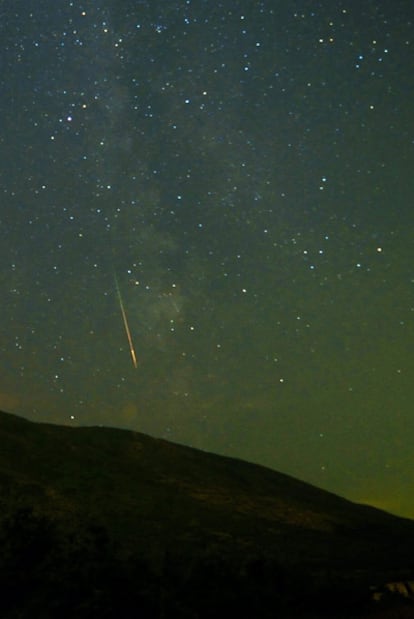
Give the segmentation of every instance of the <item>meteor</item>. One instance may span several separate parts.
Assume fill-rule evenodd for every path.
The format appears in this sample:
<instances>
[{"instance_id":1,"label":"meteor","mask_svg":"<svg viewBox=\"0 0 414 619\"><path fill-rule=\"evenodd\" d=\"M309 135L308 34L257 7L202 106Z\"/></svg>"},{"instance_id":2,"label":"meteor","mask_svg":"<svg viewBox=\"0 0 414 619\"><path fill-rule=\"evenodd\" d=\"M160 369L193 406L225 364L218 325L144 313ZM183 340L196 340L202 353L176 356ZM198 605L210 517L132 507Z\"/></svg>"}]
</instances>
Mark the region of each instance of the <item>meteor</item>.
<instances>
[{"instance_id":1,"label":"meteor","mask_svg":"<svg viewBox=\"0 0 414 619\"><path fill-rule=\"evenodd\" d=\"M137 358L133 342L123 301L121 293L117 276L114 269L114 276L117 294L118 299L121 313L124 326L128 342L131 357L134 368L137 368L138 366Z\"/></svg>"}]
</instances>

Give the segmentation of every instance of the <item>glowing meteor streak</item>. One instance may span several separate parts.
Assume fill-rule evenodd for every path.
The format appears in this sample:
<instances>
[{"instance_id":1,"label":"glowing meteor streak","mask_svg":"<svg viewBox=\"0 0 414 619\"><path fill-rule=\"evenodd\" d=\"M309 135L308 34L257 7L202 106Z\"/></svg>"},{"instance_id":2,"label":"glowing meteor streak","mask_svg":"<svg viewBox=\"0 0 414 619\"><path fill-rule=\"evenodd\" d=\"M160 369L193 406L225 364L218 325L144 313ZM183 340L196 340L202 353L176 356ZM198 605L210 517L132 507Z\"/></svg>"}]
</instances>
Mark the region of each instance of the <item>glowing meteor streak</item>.
<instances>
[{"instance_id":1,"label":"glowing meteor streak","mask_svg":"<svg viewBox=\"0 0 414 619\"><path fill-rule=\"evenodd\" d=\"M136 355L128 322L119 285L116 273L114 270L114 276L116 287L119 304L125 330L129 346L132 362L135 368L139 367L138 366L137 357Z\"/></svg>"}]
</instances>

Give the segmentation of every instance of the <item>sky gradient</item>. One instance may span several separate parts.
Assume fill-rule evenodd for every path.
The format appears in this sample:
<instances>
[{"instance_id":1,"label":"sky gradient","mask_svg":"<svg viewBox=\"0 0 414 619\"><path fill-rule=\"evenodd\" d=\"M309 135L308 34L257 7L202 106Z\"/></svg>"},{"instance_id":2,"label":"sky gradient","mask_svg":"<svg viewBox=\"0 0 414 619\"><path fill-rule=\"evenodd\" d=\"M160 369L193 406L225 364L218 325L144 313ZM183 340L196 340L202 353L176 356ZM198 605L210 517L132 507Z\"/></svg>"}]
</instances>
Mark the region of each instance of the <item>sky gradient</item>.
<instances>
[{"instance_id":1,"label":"sky gradient","mask_svg":"<svg viewBox=\"0 0 414 619\"><path fill-rule=\"evenodd\" d=\"M200 448L257 462L351 498L414 517L413 319L414 145L414 8L407 2L258 1L119 1L17 0L4 6L0 26L2 44L0 84L1 237L0 408L39 421L78 425L100 424L132 429Z\"/></svg>"}]
</instances>

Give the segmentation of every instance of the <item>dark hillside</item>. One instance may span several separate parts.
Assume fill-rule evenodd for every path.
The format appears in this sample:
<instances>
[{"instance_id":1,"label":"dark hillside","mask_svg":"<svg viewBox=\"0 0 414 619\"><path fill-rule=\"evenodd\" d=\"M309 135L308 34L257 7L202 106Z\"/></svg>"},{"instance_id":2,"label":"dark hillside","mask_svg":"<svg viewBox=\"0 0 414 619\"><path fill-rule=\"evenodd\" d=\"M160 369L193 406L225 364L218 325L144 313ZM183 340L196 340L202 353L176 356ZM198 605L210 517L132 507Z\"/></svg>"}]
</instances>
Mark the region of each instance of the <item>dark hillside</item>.
<instances>
[{"instance_id":1,"label":"dark hillside","mask_svg":"<svg viewBox=\"0 0 414 619\"><path fill-rule=\"evenodd\" d=\"M45 564L58 559L69 571L74 554L84 553L93 558L94 565L111 573L115 560L134 572L141 563L145 573L145 594L148 616L161 616L165 609L151 606L162 581L166 592L176 578L181 608L195 608L204 595L200 592L192 601L189 591L203 590L202 582L216 582L214 595L221 600L223 578L227 581L226 590L240 586L240 577L260 588L259 596L265 607L277 603L284 607L295 598L316 599L322 590L326 591L351 590L363 595L371 584L409 578L414 571L414 522L396 517L376 509L356 504L285 475L256 465L199 451L137 433L107 428L73 428L35 423L0 412L0 491L3 519L3 535L11 540L10 555L17 555L13 540L27 536L44 538ZM166 596L166 607L171 607L171 593ZM37 573L43 568L35 561ZM48 543L53 551L45 552Z\"/></svg>"}]
</instances>

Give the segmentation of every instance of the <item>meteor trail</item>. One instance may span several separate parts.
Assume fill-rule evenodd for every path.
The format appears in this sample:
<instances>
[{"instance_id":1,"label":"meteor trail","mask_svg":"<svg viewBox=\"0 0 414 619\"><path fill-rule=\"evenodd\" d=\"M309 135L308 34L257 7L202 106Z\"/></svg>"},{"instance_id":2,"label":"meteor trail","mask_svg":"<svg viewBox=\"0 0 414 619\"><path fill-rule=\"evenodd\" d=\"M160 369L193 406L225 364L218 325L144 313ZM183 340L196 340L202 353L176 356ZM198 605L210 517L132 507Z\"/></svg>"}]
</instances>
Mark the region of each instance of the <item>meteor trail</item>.
<instances>
[{"instance_id":1,"label":"meteor trail","mask_svg":"<svg viewBox=\"0 0 414 619\"><path fill-rule=\"evenodd\" d=\"M115 270L114 271L114 276L117 293L121 313L125 330L127 337L132 361L134 368L138 367L137 357L135 351L132 338L131 333L128 322L119 285L117 277Z\"/></svg>"}]
</instances>

